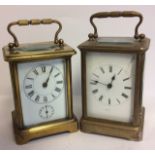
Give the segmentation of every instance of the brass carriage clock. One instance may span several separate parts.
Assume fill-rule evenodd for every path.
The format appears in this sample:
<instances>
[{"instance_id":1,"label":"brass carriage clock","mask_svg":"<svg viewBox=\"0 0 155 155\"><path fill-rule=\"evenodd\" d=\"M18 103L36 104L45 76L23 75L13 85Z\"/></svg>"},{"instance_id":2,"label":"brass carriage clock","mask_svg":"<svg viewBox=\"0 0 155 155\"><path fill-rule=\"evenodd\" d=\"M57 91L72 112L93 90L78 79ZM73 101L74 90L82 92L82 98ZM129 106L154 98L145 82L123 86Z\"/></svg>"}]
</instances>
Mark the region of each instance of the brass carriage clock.
<instances>
[{"instance_id":1,"label":"brass carriage clock","mask_svg":"<svg viewBox=\"0 0 155 155\"><path fill-rule=\"evenodd\" d=\"M144 34L138 34L138 29L141 23L142 23L143 17L140 13L132 11L126 11L122 12L101 12L93 14L90 18L90 22L94 29L94 34L89 34L89 40L78 46L81 51L82 63L81 65L82 69L82 93L83 111L83 115L81 121L81 130L85 132L92 133L96 133L129 139L134 140L140 140L142 136L144 117L144 109L142 106L142 89L143 73L145 57L145 53L149 47L150 40L146 38ZM139 21L135 29L135 33L134 37L98 37L97 29L94 23L93 18L107 18L109 17L139 17Z\"/></svg>"},{"instance_id":2,"label":"brass carriage clock","mask_svg":"<svg viewBox=\"0 0 155 155\"><path fill-rule=\"evenodd\" d=\"M8 25L8 31L13 38L15 42L9 44L3 48L4 56L5 61L9 62L14 97L15 109L12 114L13 118L14 129L16 141L19 144L23 144L33 139L49 135L68 131L72 132L77 130L77 119L73 116L72 103L72 98L71 75L71 57L76 53L71 47L64 43L62 39L58 39L58 35L63 27L60 22L56 20L48 19L39 20L37 19L33 19L31 20L21 20L13 22ZM14 33L12 32L11 27L15 25L24 26L29 25L50 24L54 24L58 24L59 28L55 34L54 42L52 41L48 42L25 44L19 44L19 43Z\"/></svg>"}]
</instances>

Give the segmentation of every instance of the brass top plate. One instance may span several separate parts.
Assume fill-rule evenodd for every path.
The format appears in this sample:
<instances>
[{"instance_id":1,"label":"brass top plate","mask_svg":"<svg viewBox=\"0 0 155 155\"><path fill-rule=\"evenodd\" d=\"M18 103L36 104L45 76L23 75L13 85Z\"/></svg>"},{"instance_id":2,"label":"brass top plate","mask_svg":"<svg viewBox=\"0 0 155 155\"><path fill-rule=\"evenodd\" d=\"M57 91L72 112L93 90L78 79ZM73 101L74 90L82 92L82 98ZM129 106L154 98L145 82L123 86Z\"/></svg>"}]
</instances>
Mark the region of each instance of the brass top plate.
<instances>
[{"instance_id":1,"label":"brass top plate","mask_svg":"<svg viewBox=\"0 0 155 155\"><path fill-rule=\"evenodd\" d=\"M105 52L118 52L116 51L121 52L119 51L126 52L141 53L145 52L149 47L150 41L150 39L146 38L142 40L141 41L136 39L132 37L100 37L94 40L88 40L78 46L79 49L84 50L97 50Z\"/></svg>"},{"instance_id":2,"label":"brass top plate","mask_svg":"<svg viewBox=\"0 0 155 155\"><path fill-rule=\"evenodd\" d=\"M65 45L61 47L53 42L39 42L41 43L36 43L20 44L20 46L11 50L10 50L8 46L3 47L3 53L5 61L26 61L42 59L47 59L60 57L64 57L71 56L77 53L76 52L73 48L72 48L66 44L63 44Z\"/></svg>"}]
</instances>

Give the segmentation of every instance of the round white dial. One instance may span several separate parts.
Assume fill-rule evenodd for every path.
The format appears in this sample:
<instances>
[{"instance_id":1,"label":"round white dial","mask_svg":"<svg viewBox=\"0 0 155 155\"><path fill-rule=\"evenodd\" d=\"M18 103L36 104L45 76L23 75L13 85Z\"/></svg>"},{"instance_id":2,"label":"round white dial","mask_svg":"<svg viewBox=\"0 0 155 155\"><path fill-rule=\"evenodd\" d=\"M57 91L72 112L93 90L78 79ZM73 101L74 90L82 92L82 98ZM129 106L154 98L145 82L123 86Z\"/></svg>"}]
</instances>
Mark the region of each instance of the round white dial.
<instances>
[{"instance_id":1,"label":"round white dial","mask_svg":"<svg viewBox=\"0 0 155 155\"><path fill-rule=\"evenodd\" d=\"M54 114L54 108L53 107L49 105L44 105L46 106L42 107L41 108L39 111L39 115L42 119L46 119L51 118Z\"/></svg>"},{"instance_id":2,"label":"round white dial","mask_svg":"<svg viewBox=\"0 0 155 155\"><path fill-rule=\"evenodd\" d=\"M130 99L130 92L132 88L132 79L133 75L132 75L125 69L115 65L102 65L104 66L100 66L96 67L96 69L91 75L90 81L91 89L92 93L98 102L105 105L106 106L120 105L121 104L126 103L126 99L127 101L129 97Z\"/></svg>"},{"instance_id":3,"label":"round white dial","mask_svg":"<svg viewBox=\"0 0 155 155\"><path fill-rule=\"evenodd\" d=\"M63 89L64 81L63 76L61 72L58 68L53 65L40 65L36 67L31 69L26 75L24 79L24 91L27 97L32 101L36 103L49 103L56 99L61 93L62 89Z\"/></svg>"}]
</instances>

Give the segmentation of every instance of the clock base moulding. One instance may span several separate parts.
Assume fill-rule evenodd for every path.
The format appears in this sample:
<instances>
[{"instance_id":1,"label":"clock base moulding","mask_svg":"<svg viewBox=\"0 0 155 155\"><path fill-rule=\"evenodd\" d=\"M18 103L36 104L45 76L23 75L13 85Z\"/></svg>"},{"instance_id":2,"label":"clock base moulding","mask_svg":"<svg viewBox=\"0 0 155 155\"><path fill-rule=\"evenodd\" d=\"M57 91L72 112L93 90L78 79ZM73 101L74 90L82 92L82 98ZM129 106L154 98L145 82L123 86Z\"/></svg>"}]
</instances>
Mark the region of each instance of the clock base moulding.
<instances>
[{"instance_id":1,"label":"clock base moulding","mask_svg":"<svg viewBox=\"0 0 155 155\"><path fill-rule=\"evenodd\" d=\"M139 125L135 126L129 125L125 125L121 123L116 123L111 124L109 121L109 124L106 120L105 122L103 121L98 120L98 122L95 118L95 122L93 119L89 118L82 118L81 121L80 126L81 124L81 131L88 133L93 133L106 135L111 136L122 138L126 139L131 140L139 141L142 140L143 127L144 119L145 108L143 106L142 111L139 116Z\"/></svg>"},{"instance_id":2,"label":"clock base moulding","mask_svg":"<svg viewBox=\"0 0 155 155\"><path fill-rule=\"evenodd\" d=\"M15 113L14 111L12 112L13 126L15 134L15 137L16 143L21 145L26 143L34 139L40 138L46 136L55 134L59 133L70 132L74 132L78 131L78 125L77 120L74 116L72 119L67 119L63 121L58 122L58 121L54 123L45 124L28 128L22 129L18 128L15 122Z\"/></svg>"}]
</instances>

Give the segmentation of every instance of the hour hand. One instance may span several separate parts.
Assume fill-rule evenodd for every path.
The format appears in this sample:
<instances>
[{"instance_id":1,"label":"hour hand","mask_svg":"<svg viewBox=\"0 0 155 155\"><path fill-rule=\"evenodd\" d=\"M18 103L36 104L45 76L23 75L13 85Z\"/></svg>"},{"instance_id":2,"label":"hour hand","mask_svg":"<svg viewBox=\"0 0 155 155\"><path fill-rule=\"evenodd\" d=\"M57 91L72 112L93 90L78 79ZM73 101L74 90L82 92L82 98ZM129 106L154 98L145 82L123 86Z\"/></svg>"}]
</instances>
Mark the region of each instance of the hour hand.
<instances>
[{"instance_id":1,"label":"hour hand","mask_svg":"<svg viewBox=\"0 0 155 155\"><path fill-rule=\"evenodd\" d=\"M49 78L49 76L43 84L42 83L43 88L46 88L48 84Z\"/></svg>"},{"instance_id":2,"label":"hour hand","mask_svg":"<svg viewBox=\"0 0 155 155\"><path fill-rule=\"evenodd\" d=\"M114 81L116 77L115 74L113 77L112 75L111 82L111 84L113 80Z\"/></svg>"}]
</instances>

